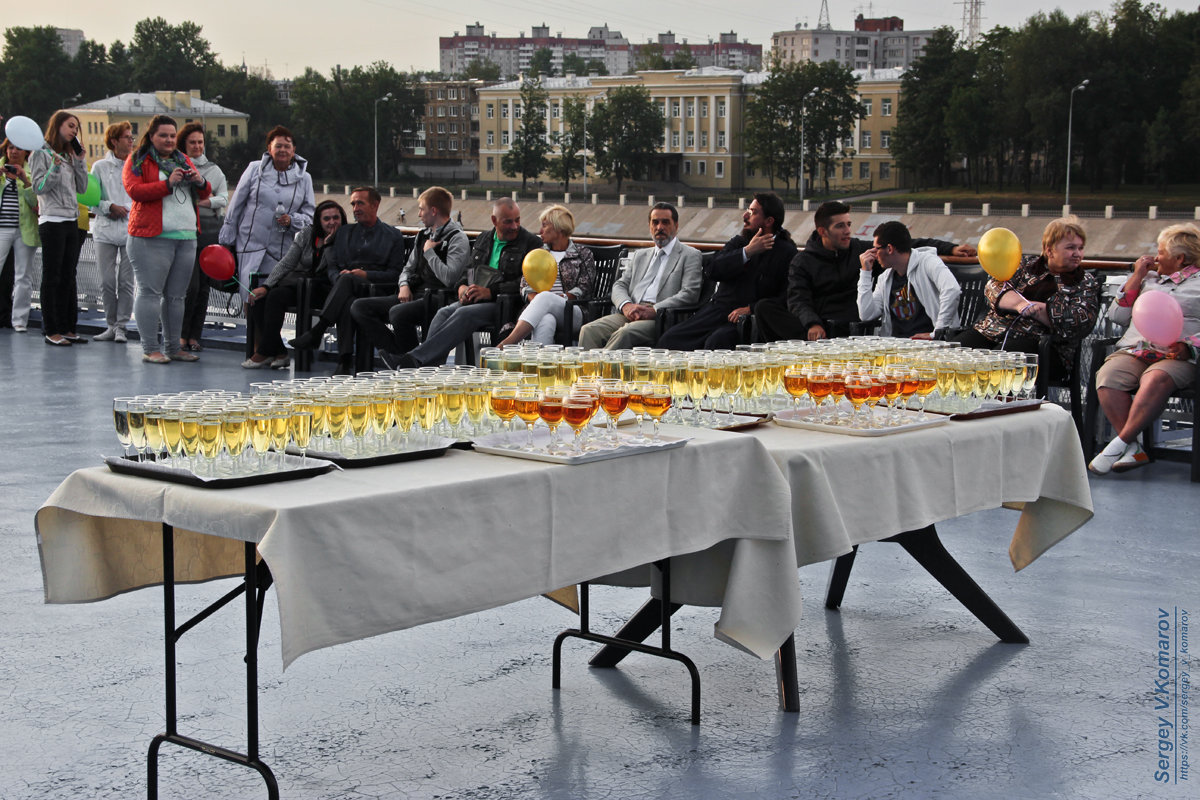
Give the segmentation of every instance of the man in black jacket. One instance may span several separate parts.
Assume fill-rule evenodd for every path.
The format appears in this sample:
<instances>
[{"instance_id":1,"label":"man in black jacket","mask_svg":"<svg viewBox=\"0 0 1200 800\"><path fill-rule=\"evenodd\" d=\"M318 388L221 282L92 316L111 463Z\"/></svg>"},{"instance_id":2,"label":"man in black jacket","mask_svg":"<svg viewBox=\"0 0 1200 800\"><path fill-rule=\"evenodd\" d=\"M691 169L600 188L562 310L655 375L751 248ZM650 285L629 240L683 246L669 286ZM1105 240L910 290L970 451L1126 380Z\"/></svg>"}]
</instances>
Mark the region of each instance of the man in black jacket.
<instances>
[{"instance_id":1,"label":"man in black jacket","mask_svg":"<svg viewBox=\"0 0 1200 800\"><path fill-rule=\"evenodd\" d=\"M814 340L850 334L850 323L859 321L857 306L857 290L860 254L874 247L873 241L853 238L849 206L835 200L821 204L814 215L815 231L790 265L786 299L777 297L759 301L754 310L760 338L765 341L784 339ZM973 256L977 251L972 247L934 239L913 239L912 247L935 247L939 255Z\"/></svg>"},{"instance_id":2,"label":"man in black jacket","mask_svg":"<svg viewBox=\"0 0 1200 800\"><path fill-rule=\"evenodd\" d=\"M716 349L733 349L739 341L737 326L739 318L749 314L756 302L764 298L782 296L787 284L789 266L798 250L783 224L785 210L782 200L773 192L757 193L743 217L743 231L732 239L704 267L704 279L718 282L711 299L690 318L666 331L658 343L658 347L675 350Z\"/></svg>"},{"instance_id":3,"label":"man in black jacket","mask_svg":"<svg viewBox=\"0 0 1200 800\"><path fill-rule=\"evenodd\" d=\"M393 282L398 279L404 262L405 246L402 234L396 227L378 220L378 208L382 197L373 187L359 187L352 190L350 202L355 223L341 227L324 249L320 267L326 271L332 286L318 320L309 331L290 342L294 349L314 348L318 346L326 329L336 323L338 333L339 373L349 373L353 371L354 329L350 309L354 299L367 293L371 284Z\"/></svg>"},{"instance_id":4,"label":"man in black jacket","mask_svg":"<svg viewBox=\"0 0 1200 800\"><path fill-rule=\"evenodd\" d=\"M471 265L456 287L458 301L443 307L436 314L423 344L398 358L385 354L382 358L390 368L397 368L443 364L452 349L476 331L492 323L495 318L495 299L497 294L518 294L524 257L530 251L541 247L541 238L521 227L519 206L512 199L502 198L494 202L491 218L493 230L478 236L473 249Z\"/></svg>"}]
</instances>

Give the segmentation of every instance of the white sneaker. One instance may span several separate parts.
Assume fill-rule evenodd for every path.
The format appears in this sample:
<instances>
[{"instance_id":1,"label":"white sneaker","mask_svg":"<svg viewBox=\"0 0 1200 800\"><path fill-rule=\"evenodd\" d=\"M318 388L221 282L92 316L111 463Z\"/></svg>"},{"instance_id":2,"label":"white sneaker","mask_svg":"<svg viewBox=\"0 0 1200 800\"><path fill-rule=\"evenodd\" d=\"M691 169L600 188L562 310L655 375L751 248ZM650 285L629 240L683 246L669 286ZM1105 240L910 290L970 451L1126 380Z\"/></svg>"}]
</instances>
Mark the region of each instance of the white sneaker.
<instances>
[{"instance_id":1,"label":"white sneaker","mask_svg":"<svg viewBox=\"0 0 1200 800\"><path fill-rule=\"evenodd\" d=\"M1127 472L1147 465L1150 461L1148 456L1140 444L1135 441L1126 450L1116 462L1112 465L1112 471L1118 473Z\"/></svg>"},{"instance_id":2,"label":"white sneaker","mask_svg":"<svg viewBox=\"0 0 1200 800\"><path fill-rule=\"evenodd\" d=\"M117 343L127 343L127 333L124 327L117 327L114 331L114 341Z\"/></svg>"},{"instance_id":3,"label":"white sneaker","mask_svg":"<svg viewBox=\"0 0 1200 800\"><path fill-rule=\"evenodd\" d=\"M26 325L14 325L13 330L18 333L24 333L28 330Z\"/></svg>"},{"instance_id":4,"label":"white sneaker","mask_svg":"<svg viewBox=\"0 0 1200 800\"><path fill-rule=\"evenodd\" d=\"M106 330L94 337L94 341L115 341L115 327L108 327Z\"/></svg>"}]
</instances>

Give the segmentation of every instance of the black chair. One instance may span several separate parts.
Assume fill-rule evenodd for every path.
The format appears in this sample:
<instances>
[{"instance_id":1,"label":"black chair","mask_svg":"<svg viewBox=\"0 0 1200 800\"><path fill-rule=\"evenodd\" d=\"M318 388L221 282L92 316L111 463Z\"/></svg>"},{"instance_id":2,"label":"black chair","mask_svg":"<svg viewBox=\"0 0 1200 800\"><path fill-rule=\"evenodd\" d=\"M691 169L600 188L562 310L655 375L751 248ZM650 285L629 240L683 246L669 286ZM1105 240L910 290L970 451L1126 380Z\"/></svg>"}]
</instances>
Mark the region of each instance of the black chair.
<instances>
[{"instance_id":1,"label":"black chair","mask_svg":"<svg viewBox=\"0 0 1200 800\"><path fill-rule=\"evenodd\" d=\"M1196 366L1196 375L1191 386L1174 392L1171 396L1192 408L1191 445L1190 451L1160 445L1161 418L1155 419L1143 432L1143 447L1152 459L1186 463L1190 463L1190 482L1200 483L1200 428L1196 423L1196 388L1200 383L1200 361ZM1116 337L1093 340L1091 347L1092 361L1088 384L1081 436L1085 460L1089 461L1094 457L1099 445L1097 434L1098 424L1104 418L1100 411L1096 381L1096 375L1102 363L1118 340Z\"/></svg>"},{"instance_id":2,"label":"black chair","mask_svg":"<svg viewBox=\"0 0 1200 800\"><path fill-rule=\"evenodd\" d=\"M1053 345L1053 336L1045 335L1040 338L1038 358L1039 367L1035 391L1036 396L1049 399L1049 388L1065 388L1068 392L1070 412L1082 442L1084 437L1085 423L1083 411L1082 392L1081 355L1084 346L1082 342L1075 348L1073 356L1065 371L1053 370L1047 367L1060 361L1058 354Z\"/></svg>"},{"instance_id":3,"label":"black chair","mask_svg":"<svg viewBox=\"0 0 1200 800\"><path fill-rule=\"evenodd\" d=\"M979 265L962 265L948 264L947 266L958 282L960 287L958 310L959 325L947 331L947 336L953 336L972 326L985 315L989 307L984 291L990 277ZM881 325L881 319L854 322L850 324L850 335L869 335Z\"/></svg>"},{"instance_id":4,"label":"black chair","mask_svg":"<svg viewBox=\"0 0 1200 800\"><path fill-rule=\"evenodd\" d=\"M584 244L592 252L596 268L596 276L590 296L578 299L568 298L562 310L562 316L556 329L556 342L567 347L575 343L576 339L573 323L568 325L568 320L573 320L573 312L576 307L581 307L584 324L610 313L612 288L620 269L621 261L627 249L621 245L600 245Z\"/></svg>"},{"instance_id":5,"label":"black chair","mask_svg":"<svg viewBox=\"0 0 1200 800\"><path fill-rule=\"evenodd\" d=\"M308 332L311 328L313 313L312 305L313 289L313 278L305 277L300 280L297 287L297 302L288 307L288 311L296 315L295 332L296 337ZM246 314L246 335L245 354L248 359L255 353L255 332L254 315ZM312 370L312 350L303 350L291 353L295 363L296 372ZM255 272L250 275L250 291L258 287L268 274Z\"/></svg>"},{"instance_id":6,"label":"black chair","mask_svg":"<svg viewBox=\"0 0 1200 800\"><path fill-rule=\"evenodd\" d=\"M716 290L718 281L705 277L702 281L697 303L668 308L658 313L655 318L656 326L656 341L662 338L663 334L673 326L690 318L706 303L710 301ZM703 254L702 259L702 268L706 269L718 253L711 251Z\"/></svg>"}]
</instances>

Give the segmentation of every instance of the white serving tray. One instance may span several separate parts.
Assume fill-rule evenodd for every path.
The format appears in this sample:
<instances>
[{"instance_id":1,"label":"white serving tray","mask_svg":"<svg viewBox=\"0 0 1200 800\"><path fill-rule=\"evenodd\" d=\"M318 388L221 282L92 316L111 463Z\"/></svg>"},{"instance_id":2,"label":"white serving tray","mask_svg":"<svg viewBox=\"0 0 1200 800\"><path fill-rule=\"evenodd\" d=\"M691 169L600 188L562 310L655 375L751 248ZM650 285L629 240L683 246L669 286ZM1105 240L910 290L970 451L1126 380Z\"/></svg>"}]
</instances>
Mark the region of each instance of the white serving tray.
<instances>
[{"instance_id":1,"label":"white serving tray","mask_svg":"<svg viewBox=\"0 0 1200 800\"><path fill-rule=\"evenodd\" d=\"M886 436L913 430L917 430L946 424L950 419L945 416L927 414L924 421L918 421L918 412L901 409L900 416L904 421L901 425L866 429L851 428L847 425L833 425L817 422L814 409L805 409L798 412L791 410L777 412L774 418L775 423L782 426L806 429L846 435L870 437ZM881 422L889 412L883 409L872 409L874 419Z\"/></svg>"},{"instance_id":2,"label":"white serving tray","mask_svg":"<svg viewBox=\"0 0 1200 800\"><path fill-rule=\"evenodd\" d=\"M528 440L526 430L518 430L511 434L499 433L487 435L474 440L472 448L479 452L556 464L575 465L677 448L687 443L689 437L674 437L660 436L658 442L653 444L626 443L618 447L586 452L579 455L562 455L519 450ZM534 428L534 446L543 447L550 441L549 430ZM573 434L569 429L560 430L560 438L565 447L570 447ZM626 440L633 439L632 435L618 431L617 436Z\"/></svg>"}]
</instances>

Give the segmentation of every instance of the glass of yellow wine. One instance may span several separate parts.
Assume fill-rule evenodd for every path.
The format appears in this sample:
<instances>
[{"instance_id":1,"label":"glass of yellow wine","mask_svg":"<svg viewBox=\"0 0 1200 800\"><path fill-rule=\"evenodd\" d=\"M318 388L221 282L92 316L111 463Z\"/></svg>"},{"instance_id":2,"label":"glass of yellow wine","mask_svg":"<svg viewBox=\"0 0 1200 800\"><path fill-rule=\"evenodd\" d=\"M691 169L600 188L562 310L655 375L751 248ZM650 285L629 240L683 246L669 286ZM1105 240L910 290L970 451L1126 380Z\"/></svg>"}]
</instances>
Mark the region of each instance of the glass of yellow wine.
<instances>
[{"instance_id":1,"label":"glass of yellow wine","mask_svg":"<svg viewBox=\"0 0 1200 800\"><path fill-rule=\"evenodd\" d=\"M123 448L124 457L128 460L132 446L132 439L129 427L129 405L133 398L120 397L113 400L113 416L115 432L119 441Z\"/></svg>"},{"instance_id":2,"label":"glass of yellow wine","mask_svg":"<svg viewBox=\"0 0 1200 800\"><path fill-rule=\"evenodd\" d=\"M297 399L292 401L288 409L288 430L290 440L300 452L302 469L306 463L306 452L310 444L313 428L313 403L307 400Z\"/></svg>"},{"instance_id":3,"label":"glass of yellow wine","mask_svg":"<svg viewBox=\"0 0 1200 800\"><path fill-rule=\"evenodd\" d=\"M642 397L642 404L646 414L653 418L653 432L650 442L659 443L659 430L661 417L668 412L672 405L672 398L670 386L666 384L651 383L645 385Z\"/></svg>"}]
</instances>

